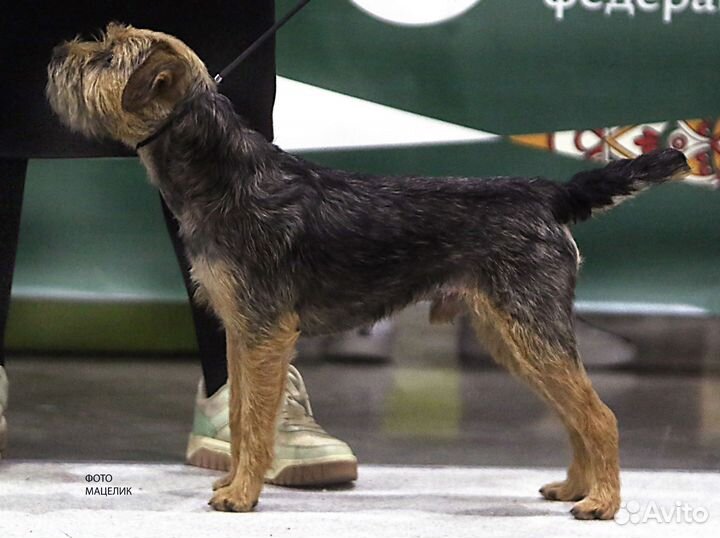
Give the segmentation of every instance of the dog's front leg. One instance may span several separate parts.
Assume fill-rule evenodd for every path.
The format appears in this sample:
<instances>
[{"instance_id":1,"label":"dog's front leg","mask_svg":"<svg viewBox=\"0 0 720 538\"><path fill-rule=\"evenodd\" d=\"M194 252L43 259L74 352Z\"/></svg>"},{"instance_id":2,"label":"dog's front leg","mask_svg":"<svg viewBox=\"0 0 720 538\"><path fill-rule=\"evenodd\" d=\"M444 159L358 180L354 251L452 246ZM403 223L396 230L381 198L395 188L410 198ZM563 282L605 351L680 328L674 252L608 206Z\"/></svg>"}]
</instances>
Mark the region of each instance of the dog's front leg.
<instances>
[{"instance_id":1,"label":"dog's front leg","mask_svg":"<svg viewBox=\"0 0 720 538\"><path fill-rule=\"evenodd\" d=\"M226 475L214 481L212 487L213 491L223 488L230 485L234 478L239 458L239 453L240 449L239 442L236 442L233 432L241 432L241 421L239 393L235 387L235 383L229 382L230 399L229 412L229 423L231 431L231 447L230 470ZM231 381L242 374L239 370L243 349L241 346L242 343L236 335L239 331L226 331L226 359L228 368L228 380Z\"/></svg>"},{"instance_id":2,"label":"dog's front leg","mask_svg":"<svg viewBox=\"0 0 720 538\"><path fill-rule=\"evenodd\" d=\"M232 455L231 473L220 484L210 501L214 509L222 511L245 512L252 510L257 503L263 484L264 476L272 461L274 445L275 423L280 406L287 375L287 367L292 356L298 335L296 315L288 315L261 336L251 336L226 328L228 343L228 369L230 388L230 420Z\"/></svg>"}]
</instances>

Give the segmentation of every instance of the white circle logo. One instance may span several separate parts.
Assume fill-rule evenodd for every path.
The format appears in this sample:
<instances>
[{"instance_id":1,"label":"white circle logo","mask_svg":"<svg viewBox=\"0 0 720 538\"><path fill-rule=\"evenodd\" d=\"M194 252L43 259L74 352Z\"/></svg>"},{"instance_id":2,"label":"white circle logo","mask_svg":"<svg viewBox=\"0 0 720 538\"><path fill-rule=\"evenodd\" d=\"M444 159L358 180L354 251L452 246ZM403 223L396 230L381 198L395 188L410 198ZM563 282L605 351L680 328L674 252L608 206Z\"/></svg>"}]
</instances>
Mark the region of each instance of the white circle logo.
<instances>
[{"instance_id":1,"label":"white circle logo","mask_svg":"<svg viewBox=\"0 0 720 538\"><path fill-rule=\"evenodd\" d=\"M482 0L351 0L358 8L379 19L392 24L415 26L420 26L438 24L459 16L478 4Z\"/></svg>"},{"instance_id":2,"label":"white circle logo","mask_svg":"<svg viewBox=\"0 0 720 538\"><path fill-rule=\"evenodd\" d=\"M636 524L640 522L640 517L641 505L636 501L632 500L627 503L622 502L619 510L615 517L615 522L620 525L624 525L628 523Z\"/></svg>"}]
</instances>

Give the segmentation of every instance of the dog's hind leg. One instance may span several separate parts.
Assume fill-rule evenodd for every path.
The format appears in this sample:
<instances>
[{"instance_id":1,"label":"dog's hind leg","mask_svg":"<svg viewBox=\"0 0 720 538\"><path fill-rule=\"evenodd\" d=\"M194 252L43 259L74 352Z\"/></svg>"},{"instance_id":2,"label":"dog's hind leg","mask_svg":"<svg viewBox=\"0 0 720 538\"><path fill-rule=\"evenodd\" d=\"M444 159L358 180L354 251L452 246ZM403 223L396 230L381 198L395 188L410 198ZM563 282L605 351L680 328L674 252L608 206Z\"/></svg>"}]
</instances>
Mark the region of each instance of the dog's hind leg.
<instances>
[{"instance_id":1,"label":"dog's hind leg","mask_svg":"<svg viewBox=\"0 0 720 538\"><path fill-rule=\"evenodd\" d=\"M566 480L546 485L541 490L542 495L549 500L578 501L571 511L577 519L611 519L619 508L620 496L618 434L615 416L597 395L579 359L576 349L570 307L566 305L548 303L552 294L542 297L528 297L522 303L524 308L538 311L527 311L521 317L495 305L481 290L468 293L467 300L478 335L498 362L527 383L548 402L559 415L568 431L573 450L573 458ZM546 319L551 311L551 320Z\"/></svg>"},{"instance_id":2,"label":"dog's hind leg","mask_svg":"<svg viewBox=\"0 0 720 538\"><path fill-rule=\"evenodd\" d=\"M275 423L281 402L287 374L287 368L294 351L296 341L299 335L297 317L293 314L288 314L262 336L255 335L251 338L241 332L226 329L228 341L228 367L230 390L230 419L232 462L231 473L220 482L210 502L217 511L249 512L256 505L263 485L264 475L272 462L274 445Z\"/></svg>"},{"instance_id":3,"label":"dog's hind leg","mask_svg":"<svg viewBox=\"0 0 720 538\"><path fill-rule=\"evenodd\" d=\"M592 478L589 474L589 455L581 435L570 421L561 415L563 422L567 428L573 451L573 458L568 470L566 480L549 483L540 488L540 492L544 498L553 501L579 501L585 498L590 492Z\"/></svg>"}]
</instances>

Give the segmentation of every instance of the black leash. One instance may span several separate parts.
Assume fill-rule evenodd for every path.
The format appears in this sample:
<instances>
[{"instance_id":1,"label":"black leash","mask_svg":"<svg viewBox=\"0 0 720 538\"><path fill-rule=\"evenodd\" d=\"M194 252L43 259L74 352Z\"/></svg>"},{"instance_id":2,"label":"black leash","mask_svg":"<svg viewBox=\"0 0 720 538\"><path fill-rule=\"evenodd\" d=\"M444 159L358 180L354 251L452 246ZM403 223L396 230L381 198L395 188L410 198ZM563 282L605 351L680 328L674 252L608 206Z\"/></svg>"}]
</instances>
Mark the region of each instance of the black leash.
<instances>
[{"instance_id":1,"label":"black leash","mask_svg":"<svg viewBox=\"0 0 720 538\"><path fill-rule=\"evenodd\" d=\"M219 73L215 75L214 80L218 85L233 71L244 61L258 49L262 44L270 38L285 24L310 2L310 0L300 0L300 2L279 20L278 20ZM156 131L136 145L135 149L137 150L145 146L155 140L167 130L174 121L189 111L189 100L185 100L176 106L175 110L167 119Z\"/></svg>"},{"instance_id":2,"label":"black leash","mask_svg":"<svg viewBox=\"0 0 720 538\"><path fill-rule=\"evenodd\" d=\"M310 2L310 0L301 0L298 4L272 26L268 29L246 49L218 74L213 78L218 85L241 63L254 52L268 39L272 36L285 24Z\"/></svg>"}]
</instances>

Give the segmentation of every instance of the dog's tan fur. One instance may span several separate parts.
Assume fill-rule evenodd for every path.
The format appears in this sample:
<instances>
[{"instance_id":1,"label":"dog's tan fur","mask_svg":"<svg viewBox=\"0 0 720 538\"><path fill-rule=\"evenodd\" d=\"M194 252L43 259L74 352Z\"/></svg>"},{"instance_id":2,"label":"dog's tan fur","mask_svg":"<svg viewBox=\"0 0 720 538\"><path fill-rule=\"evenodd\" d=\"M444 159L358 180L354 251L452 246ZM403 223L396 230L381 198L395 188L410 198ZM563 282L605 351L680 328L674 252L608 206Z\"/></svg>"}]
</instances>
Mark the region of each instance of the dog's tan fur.
<instances>
[{"instance_id":1,"label":"dog's tan fur","mask_svg":"<svg viewBox=\"0 0 720 538\"><path fill-rule=\"evenodd\" d=\"M545 485L540 492L549 500L578 501L573 510L577 518L612 518L620 505L617 426L612 412L600 401L579 361L576 349L545 338L541 329L528 322L523 324L493 303L479 288L453 290L436 299L431 318L435 321L451 320L465 303L470 311L478 334L498 362L527 383L557 411L569 433L574 453L566 481ZM101 43L69 42L61 52L70 57L54 75L50 102L66 124L90 136L109 136L133 146L153 133L190 87L214 88L214 84L201 60L179 40L161 33L110 24ZM195 257L192 272L202 294L223 323L227 333L227 356L231 393L232 471L216 483L211 505L218 510L249 511L256 504L262 487L264 473L271 463L275 420L280 404L288 364L300 332L297 312L281 312L273 326L255 330L251 312L241 301L253 283L240 281L228 262ZM95 64L109 50L113 52L107 69L96 69ZM155 174L152 162L145 163L153 181ZM572 323L569 311L565 323L571 333ZM179 219L183 221L202 223L202 219ZM145 148L139 155L146 162ZM565 340L575 342L571 334Z\"/></svg>"},{"instance_id":2,"label":"dog's tan fur","mask_svg":"<svg viewBox=\"0 0 720 538\"><path fill-rule=\"evenodd\" d=\"M573 513L580 518L611 518L619 508L620 492L617 424L613 414L599 398L577 357L577 350L557 349L532 327L520 325L494 306L482 292L472 290L466 297L477 334L498 363L526 382L557 412L567 429L573 449L573 459L565 481L548 484L541 488L542 495L548 500L569 501L584 500L573 508Z\"/></svg>"},{"instance_id":3,"label":"dog's tan fur","mask_svg":"<svg viewBox=\"0 0 720 538\"><path fill-rule=\"evenodd\" d=\"M56 84L54 92L48 94L51 106L72 129L92 137L109 137L133 146L150 134L157 125L157 120L167 116L177 101L192 86L215 88L215 84L202 60L188 47L175 37L166 34L110 23L100 41L82 41L78 39L63 44L64 53L73 59L72 68L63 72L65 79ZM157 53L148 55L145 61L138 63L139 54L145 54L149 48ZM109 69L93 69L94 64L110 61ZM104 56L109 48L113 56Z\"/></svg>"},{"instance_id":4,"label":"dog's tan fur","mask_svg":"<svg viewBox=\"0 0 720 538\"><path fill-rule=\"evenodd\" d=\"M227 351L230 393L230 415L232 458L232 467L228 476L215 485L216 489L210 503L217 510L242 512L251 510L256 504L263 486L264 473L272 464L274 425L281 402L288 366L294 352L296 342L299 336L297 315L287 314L281 321L273 334L257 345L247 346L246 342L254 340L248 334L227 330Z\"/></svg>"},{"instance_id":5,"label":"dog's tan fur","mask_svg":"<svg viewBox=\"0 0 720 538\"><path fill-rule=\"evenodd\" d=\"M248 332L248 322L241 305L234 300L244 283L238 282L225 264L196 259L193 264L192 275L198 285L198 295L211 306L223 323L227 337L228 378L230 389L231 471L214 484L215 493L209 503L217 510L242 512L251 510L255 505L261 491L265 472L272 463L274 424L281 402L288 366L293 356L296 342L299 336L297 315L290 312L281 317L275 329L267 334L255 334Z\"/></svg>"}]
</instances>

